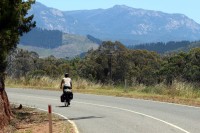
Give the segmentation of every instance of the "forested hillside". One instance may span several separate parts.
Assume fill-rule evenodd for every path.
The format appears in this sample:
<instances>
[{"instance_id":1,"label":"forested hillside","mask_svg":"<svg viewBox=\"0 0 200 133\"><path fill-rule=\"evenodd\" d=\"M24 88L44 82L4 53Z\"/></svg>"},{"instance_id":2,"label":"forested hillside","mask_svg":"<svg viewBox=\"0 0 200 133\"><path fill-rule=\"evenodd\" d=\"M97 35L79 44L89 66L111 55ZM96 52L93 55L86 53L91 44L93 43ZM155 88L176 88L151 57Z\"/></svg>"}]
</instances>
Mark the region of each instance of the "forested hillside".
<instances>
[{"instance_id":1,"label":"forested hillside","mask_svg":"<svg viewBox=\"0 0 200 133\"><path fill-rule=\"evenodd\" d=\"M160 54L161 54L172 52L184 51L188 51L192 48L199 47L200 45L200 41L191 42L189 41L180 41L174 42L176 41L171 41L166 43L162 42L152 43L147 43L138 45L128 46L128 48L133 49L138 49L145 50L154 51Z\"/></svg>"},{"instance_id":2,"label":"forested hillside","mask_svg":"<svg viewBox=\"0 0 200 133\"><path fill-rule=\"evenodd\" d=\"M38 53L40 57L47 57L51 55L52 55L57 58L65 58L67 57L72 58L86 52L90 49L96 49L101 42L102 41L90 35L86 36L85 36L70 34L63 33L59 31L53 30L47 30L37 29L37 28L32 32L29 33L31 34L26 34L25 36L21 38L21 44L17 46L19 46L19 48L30 51L34 51Z\"/></svg>"},{"instance_id":3,"label":"forested hillside","mask_svg":"<svg viewBox=\"0 0 200 133\"><path fill-rule=\"evenodd\" d=\"M43 48L47 48L50 49L58 47L62 45L62 32L57 30L49 30L37 28L34 28L34 29L20 38L20 44L27 46L31 46Z\"/></svg>"}]
</instances>

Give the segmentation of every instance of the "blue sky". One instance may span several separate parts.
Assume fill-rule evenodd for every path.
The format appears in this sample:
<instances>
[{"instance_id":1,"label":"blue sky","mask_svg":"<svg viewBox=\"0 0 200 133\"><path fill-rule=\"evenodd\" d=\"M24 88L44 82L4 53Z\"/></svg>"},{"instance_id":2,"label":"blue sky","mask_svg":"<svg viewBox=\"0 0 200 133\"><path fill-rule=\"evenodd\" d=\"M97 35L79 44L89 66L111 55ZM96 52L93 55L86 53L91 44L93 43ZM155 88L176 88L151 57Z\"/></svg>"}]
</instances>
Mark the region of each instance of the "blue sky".
<instances>
[{"instance_id":1,"label":"blue sky","mask_svg":"<svg viewBox=\"0 0 200 133\"><path fill-rule=\"evenodd\" d=\"M46 6L56 8L63 11L79 10L86 9L94 9L101 8L106 9L111 7L115 5L126 5L135 8L139 8L151 10L162 11L168 13L179 13L184 14L190 18L194 20L200 24L200 0L37 0L35 1L40 2Z\"/></svg>"}]
</instances>

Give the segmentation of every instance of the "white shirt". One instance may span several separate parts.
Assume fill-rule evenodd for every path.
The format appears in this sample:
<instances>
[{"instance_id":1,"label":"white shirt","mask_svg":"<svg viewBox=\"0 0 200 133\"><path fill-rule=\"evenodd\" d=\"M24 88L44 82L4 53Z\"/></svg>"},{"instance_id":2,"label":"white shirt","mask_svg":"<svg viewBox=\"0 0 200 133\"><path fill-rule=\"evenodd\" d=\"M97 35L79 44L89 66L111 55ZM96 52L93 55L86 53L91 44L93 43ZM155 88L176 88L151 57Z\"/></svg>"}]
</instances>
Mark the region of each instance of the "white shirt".
<instances>
[{"instance_id":1,"label":"white shirt","mask_svg":"<svg viewBox=\"0 0 200 133\"><path fill-rule=\"evenodd\" d=\"M63 78L64 84L64 86L71 87L71 83L70 85L71 81L71 78L67 77L68 78Z\"/></svg>"}]
</instances>

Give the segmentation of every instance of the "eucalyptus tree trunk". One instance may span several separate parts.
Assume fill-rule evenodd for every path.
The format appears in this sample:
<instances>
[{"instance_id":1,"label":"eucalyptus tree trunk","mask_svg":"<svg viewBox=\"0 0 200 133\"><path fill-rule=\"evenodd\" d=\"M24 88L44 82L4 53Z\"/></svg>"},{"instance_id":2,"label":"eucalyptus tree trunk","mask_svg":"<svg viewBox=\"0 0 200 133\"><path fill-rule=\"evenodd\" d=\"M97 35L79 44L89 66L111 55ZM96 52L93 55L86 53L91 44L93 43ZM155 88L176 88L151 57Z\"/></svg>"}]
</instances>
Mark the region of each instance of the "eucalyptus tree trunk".
<instances>
[{"instance_id":1,"label":"eucalyptus tree trunk","mask_svg":"<svg viewBox=\"0 0 200 133\"><path fill-rule=\"evenodd\" d=\"M12 114L9 102L6 91L5 91L4 76L5 75L1 75L0 78L0 121L1 119L0 124L0 128L1 130L4 126L8 125L10 120L12 116Z\"/></svg>"}]
</instances>

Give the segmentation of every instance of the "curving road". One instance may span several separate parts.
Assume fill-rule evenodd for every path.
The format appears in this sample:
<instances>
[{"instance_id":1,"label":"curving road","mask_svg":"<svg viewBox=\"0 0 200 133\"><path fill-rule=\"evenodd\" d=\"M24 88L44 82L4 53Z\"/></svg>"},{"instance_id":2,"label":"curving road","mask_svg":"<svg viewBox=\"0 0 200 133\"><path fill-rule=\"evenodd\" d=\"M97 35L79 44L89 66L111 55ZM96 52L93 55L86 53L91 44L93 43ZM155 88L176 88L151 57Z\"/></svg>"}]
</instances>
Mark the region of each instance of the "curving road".
<instances>
[{"instance_id":1,"label":"curving road","mask_svg":"<svg viewBox=\"0 0 200 133\"><path fill-rule=\"evenodd\" d=\"M123 98L108 96L102 96L85 94L81 94L75 93L74 98L72 102L70 107L63 107L63 103L60 102L60 98L61 92L57 91L31 90L33 89L6 89L10 101L14 103L19 103L47 110L48 104L52 105L53 112L59 113L75 123L80 133L162 133L200 133L200 108L196 107L192 107L173 104L142 100L127 98Z\"/></svg>"}]
</instances>

